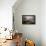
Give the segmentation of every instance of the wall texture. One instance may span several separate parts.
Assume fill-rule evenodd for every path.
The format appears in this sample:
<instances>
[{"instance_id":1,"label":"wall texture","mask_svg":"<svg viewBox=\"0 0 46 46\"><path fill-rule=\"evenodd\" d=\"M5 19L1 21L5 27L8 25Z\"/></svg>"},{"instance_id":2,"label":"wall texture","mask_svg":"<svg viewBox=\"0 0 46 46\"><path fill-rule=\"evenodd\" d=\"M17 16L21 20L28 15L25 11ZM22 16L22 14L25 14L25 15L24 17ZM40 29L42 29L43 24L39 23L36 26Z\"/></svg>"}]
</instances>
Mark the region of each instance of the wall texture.
<instances>
[{"instance_id":1,"label":"wall texture","mask_svg":"<svg viewBox=\"0 0 46 46\"><path fill-rule=\"evenodd\" d=\"M14 18L15 29L19 30L18 31L18 32L22 32L23 33L23 37L29 39L34 40L36 45L37 46L41 46L41 0L21 0L23 1L20 0L19 3L17 1L16 5L13 6L13 10ZM34 25L23 25L22 22L22 15L35 15L36 17L36 24Z\"/></svg>"},{"instance_id":2,"label":"wall texture","mask_svg":"<svg viewBox=\"0 0 46 46\"><path fill-rule=\"evenodd\" d=\"M17 0L0 0L0 27L8 27L6 28L12 29L12 7L16 1Z\"/></svg>"}]
</instances>

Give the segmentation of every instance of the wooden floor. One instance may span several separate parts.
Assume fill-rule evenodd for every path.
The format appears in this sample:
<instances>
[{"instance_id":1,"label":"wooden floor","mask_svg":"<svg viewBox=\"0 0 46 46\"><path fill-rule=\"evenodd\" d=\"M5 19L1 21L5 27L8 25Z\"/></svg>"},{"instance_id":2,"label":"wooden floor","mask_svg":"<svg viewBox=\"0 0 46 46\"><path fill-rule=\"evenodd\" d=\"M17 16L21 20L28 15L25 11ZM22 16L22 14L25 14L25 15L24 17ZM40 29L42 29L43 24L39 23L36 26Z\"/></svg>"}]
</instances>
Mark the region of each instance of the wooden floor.
<instances>
[{"instance_id":1,"label":"wooden floor","mask_svg":"<svg viewBox=\"0 0 46 46\"><path fill-rule=\"evenodd\" d=\"M2 43L0 46L16 46L15 43L15 39L11 40L6 40L6 42Z\"/></svg>"}]
</instances>

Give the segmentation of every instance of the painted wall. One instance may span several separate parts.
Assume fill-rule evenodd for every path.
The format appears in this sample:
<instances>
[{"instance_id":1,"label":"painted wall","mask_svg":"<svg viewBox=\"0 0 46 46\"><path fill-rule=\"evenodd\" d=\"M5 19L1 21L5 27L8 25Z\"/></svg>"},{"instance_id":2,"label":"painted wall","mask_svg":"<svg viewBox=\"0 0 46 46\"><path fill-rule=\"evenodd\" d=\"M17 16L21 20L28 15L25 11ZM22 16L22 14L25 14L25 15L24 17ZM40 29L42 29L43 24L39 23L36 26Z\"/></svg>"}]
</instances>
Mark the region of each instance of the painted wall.
<instances>
[{"instance_id":1,"label":"painted wall","mask_svg":"<svg viewBox=\"0 0 46 46\"><path fill-rule=\"evenodd\" d=\"M6 28L12 29L12 7L16 1L17 0L0 0L0 27L8 27Z\"/></svg>"},{"instance_id":2,"label":"painted wall","mask_svg":"<svg viewBox=\"0 0 46 46\"><path fill-rule=\"evenodd\" d=\"M23 33L25 38L28 37L26 38L31 39L32 39L36 42L37 46L46 46L46 0L40 0L42 1L38 0L31 0L33 1L29 0L22 0L24 1L20 0L20 3L19 1L15 3L15 5L13 7L13 12L14 14L15 20L14 24L15 22L15 29L19 30L18 31ZM25 14L30 15L35 14L36 16L36 24L34 25L22 25L22 15L27 15ZM21 3L21 1L22 1L22 2ZM27 37L25 37L25 36L26 36ZM43 45L40 45L41 44Z\"/></svg>"},{"instance_id":3,"label":"painted wall","mask_svg":"<svg viewBox=\"0 0 46 46\"><path fill-rule=\"evenodd\" d=\"M41 36L42 40L41 38L42 42L42 46L46 46L46 0L42 0L41 4L42 2L41 8L42 6L41 10L42 8L41 13L42 13L41 16L42 14L41 19Z\"/></svg>"},{"instance_id":4,"label":"painted wall","mask_svg":"<svg viewBox=\"0 0 46 46\"><path fill-rule=\"evenodd\" d=\"M14 22L15 26L15 29L19 30L18 31L18 32L22 32L23 34L23 36L26 40L26 38L29 39L34 40L36 45L37 46L41 46L41 0L20 0L20 3L19 0L16 4L16 5L13 6L14 21L16 22ZM34 25L23 25L22 22L22 15L35 15L36 17L36 24ZM19 3L18 4L18 2L19 2Z\"/></svg>"}]
</instances>

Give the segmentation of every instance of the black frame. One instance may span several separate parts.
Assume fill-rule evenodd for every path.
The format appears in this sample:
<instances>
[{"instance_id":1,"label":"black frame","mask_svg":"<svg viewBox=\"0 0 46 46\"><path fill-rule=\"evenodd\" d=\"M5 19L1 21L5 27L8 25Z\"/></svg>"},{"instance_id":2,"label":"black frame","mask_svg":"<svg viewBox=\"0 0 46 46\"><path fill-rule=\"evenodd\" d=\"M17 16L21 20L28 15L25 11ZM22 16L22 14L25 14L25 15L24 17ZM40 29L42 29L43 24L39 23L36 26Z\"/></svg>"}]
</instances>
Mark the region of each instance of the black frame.
<instances>
[{"instance_id":1,"label":"black frame","mask_svg":"<svg viewBox=\"0 0 46 46\"><path fill-rule=\"evenodd\" d=\"M22 15L22 24L35 24L36 23L36 19L35 15Z\"/></svg>"}]
</instances>

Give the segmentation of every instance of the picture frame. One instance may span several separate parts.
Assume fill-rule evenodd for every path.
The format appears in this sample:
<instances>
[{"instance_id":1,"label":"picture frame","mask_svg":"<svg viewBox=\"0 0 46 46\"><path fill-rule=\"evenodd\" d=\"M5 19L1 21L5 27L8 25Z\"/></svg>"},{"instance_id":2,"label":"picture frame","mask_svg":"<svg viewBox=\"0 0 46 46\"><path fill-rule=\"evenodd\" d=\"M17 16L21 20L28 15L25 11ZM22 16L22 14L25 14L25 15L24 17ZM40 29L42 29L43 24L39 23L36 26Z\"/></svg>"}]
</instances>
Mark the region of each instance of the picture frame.
<instances>
[{"instance_id":1,"label":"picture frame","mask_svg":"<svg viewBox=\"0 0 46 46\"><path fill-rule=\"evenodd\" d=\"M22 24L36 24L36 19L35 15L22 15Z\"/></svg>"}]
</instances>

